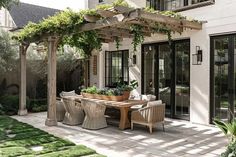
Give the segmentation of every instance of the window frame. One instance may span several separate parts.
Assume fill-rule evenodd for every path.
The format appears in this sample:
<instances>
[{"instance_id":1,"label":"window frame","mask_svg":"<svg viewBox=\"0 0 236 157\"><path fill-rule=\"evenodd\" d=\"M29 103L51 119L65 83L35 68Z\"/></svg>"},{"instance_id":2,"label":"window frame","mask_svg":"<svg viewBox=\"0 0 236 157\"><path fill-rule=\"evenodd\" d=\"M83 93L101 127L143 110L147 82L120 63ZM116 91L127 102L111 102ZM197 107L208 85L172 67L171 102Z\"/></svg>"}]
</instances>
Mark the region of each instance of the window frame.
<instances>
[{"instance_id":1,"label":"window frame","mask_svg":"<svg viewBox=\"0 0 236 157\"><path fill-rule=\"evenodd\" d=\"M184 6L174 9L168 10L169 11L173 11L177 12L193 9L203 7L209 5L211 5L215 3L215 0L205 0L207 1L199 2L194 4L190 3L192 4L189 4L189 1L186 6ZM165 8L165 3L164 1L166 0L147 0L147 3L146 4L150 3L148 4L150 4L149 7L151 7L155 9L156 10L167 11ZM158 1L162 4L157 5ZM183 4L186 4L184 0Z\"/></svg>"},{"instance_id":2,"label":"window frame","mask_svg":"<svg viewBox=\"0 0 236 157\"><path fill-rule=\"evenodd\" d=\"M129 82L129 54L129 50L127 49L123 50L111 51L105 51L105 87L114 88L117 86L111 84L114 84L111 79L111 81L108 80L110 79L114 78L113 77L107 76L107 72L109 71L110 72L111 67L112 69L112 64L111 65L110 63L108 67L107 65L107 61L109 61L111 64L112 62L112 58L109 59L111 60L108 60L108 56L107 58L108 53L121 52L121 66L122 76L121 76L123 80L122 79L123 83L125 81L124 78L126 78L124 75L124 70L126 69L124 69L126 66L124 66L124 62L125 56L127 56L128 58L127 58L128 60L127 67L127 82ZM126 53L128 54L126 55L123 54ZM112 74L110 75L112 76Z\"/></svg>"}]
</instances>

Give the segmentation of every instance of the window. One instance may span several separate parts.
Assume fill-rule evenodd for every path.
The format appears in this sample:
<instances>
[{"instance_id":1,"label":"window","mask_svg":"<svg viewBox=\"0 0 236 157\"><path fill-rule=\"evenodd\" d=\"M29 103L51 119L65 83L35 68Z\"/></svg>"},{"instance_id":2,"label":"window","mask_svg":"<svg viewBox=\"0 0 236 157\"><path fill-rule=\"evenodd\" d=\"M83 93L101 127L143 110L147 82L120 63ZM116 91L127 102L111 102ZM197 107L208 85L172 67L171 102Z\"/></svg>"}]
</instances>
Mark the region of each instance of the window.
<instances>
[{"instance_id":1,"label":"window","mask_svg":"<svg viewBox=\"0 0 236 157\"><path fill-rule=\"evenodd\" d=\"M147 0L147 6L153 8L157 10L165 10L180 11L184 10L191 9L207 5L213 4L214 2L214 0Z\"/></svg>"},{"instance_id":2,"label":"window","mask_svg":"<svg viewBox=\"0 0 236 157\"><path fill-rule=\"evenodd\" d=\"M104 2L104 0L99 0L99 4L100 3Z\"/></svg>"},{"instance_id":3,"label":"window","mask_svg":"<svg viewBox=\"0 0 236 157\"><path fill-rule=\"evenodd\" d=\"M105 86L108 87L116 87L118 82L128 83L129 81L129 70L128 65L129 51L127 50L123 50L121 51L107 51L105 55Z\"/></svg>"}]
</instances>

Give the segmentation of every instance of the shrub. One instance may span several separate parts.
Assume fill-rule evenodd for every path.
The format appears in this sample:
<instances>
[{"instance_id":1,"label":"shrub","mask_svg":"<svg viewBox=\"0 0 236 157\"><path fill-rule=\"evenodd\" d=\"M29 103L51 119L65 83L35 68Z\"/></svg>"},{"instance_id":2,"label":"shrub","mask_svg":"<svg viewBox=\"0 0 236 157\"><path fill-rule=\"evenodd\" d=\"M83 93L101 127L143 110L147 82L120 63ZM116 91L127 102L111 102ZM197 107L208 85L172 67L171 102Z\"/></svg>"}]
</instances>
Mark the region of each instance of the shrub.
<instances>
[{"instance_id":1,"label":"shrub","mask_svg":"<svg viewBox=\"0 0 236 157\"><path fill-rule=\"evenodd\" d=\"M29 105L28 103L27 109L31 112L40 112L47 111L47 103L46 98L44 101L43 99L39 100L35 100L31 99Z\"/></svg>"},{"instance_id":2,"label":"shrub","mask_svg":"<svg viewBox=\"0 0 236 157\"><path fill-rule=\"evenodd\" d=\"M2 96L0 99L1 108L0 109L2 113L3 115L3 113L8 115L12 115L17 114L19 107L19 96L17 95L4 95L6 96ZM28 105L30 101L29 100L27 97L26 104Z\"/></svg>"},{"instance_id":3,"label":"shrub","mask_svg":"<svg viewBox=\"0 0 236 157\"><path fill-rule=\"evenodd\" d=\"M236 141L231 143L230 143L227 148L227 149L223 154L222 152L221 157L235 157L236 155Z\"/></svg>"}]
</instances>

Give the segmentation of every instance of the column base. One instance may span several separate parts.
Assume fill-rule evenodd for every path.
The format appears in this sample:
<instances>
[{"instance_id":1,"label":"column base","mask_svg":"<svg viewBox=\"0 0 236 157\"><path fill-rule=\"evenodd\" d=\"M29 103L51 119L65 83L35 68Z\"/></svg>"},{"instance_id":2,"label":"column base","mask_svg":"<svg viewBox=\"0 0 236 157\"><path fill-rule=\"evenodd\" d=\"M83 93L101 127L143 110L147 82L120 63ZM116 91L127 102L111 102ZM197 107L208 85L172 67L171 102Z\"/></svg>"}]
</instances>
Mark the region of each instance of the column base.
<instances>
[{"instance_id":1,"label":"column base","mask_svg":"<svg viewBox=\"0 0 236 157\"><path fill-rule=\"evenodd\" d=\"M28 114L27 109L23 110L18 110L18 115L20 116L24 116Z\"/></svg>"},{"instance_id":2,"label":"column base","mask_svg":"<svg viewBox=\"0 0 236 157\"><path fill-rule=\"evenodd\" d=\"M48 126L57 126L57 120L47 118L45 122L45 125Z\"/></svg>"}]
</instances>

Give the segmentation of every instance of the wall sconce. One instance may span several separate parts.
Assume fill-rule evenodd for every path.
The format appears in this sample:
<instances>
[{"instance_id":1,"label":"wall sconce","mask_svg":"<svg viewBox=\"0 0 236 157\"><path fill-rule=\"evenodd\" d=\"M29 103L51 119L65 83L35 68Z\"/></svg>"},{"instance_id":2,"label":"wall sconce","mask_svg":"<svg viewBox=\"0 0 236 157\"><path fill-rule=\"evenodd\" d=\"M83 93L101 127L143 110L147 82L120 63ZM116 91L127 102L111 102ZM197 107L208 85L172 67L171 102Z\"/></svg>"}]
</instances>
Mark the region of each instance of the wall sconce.
<instances>
[{"instance_id":1,"label":"wall sconce","mask_svg":"<svg viewBox=\"0 0 236 157\"><path fill-rule=\"evenodd\" d=\"M129 58L129 67L132 67L137 64L137 55L133 54L135 55L131 55L133 56Z\"/></svg>"},{"instance_id":2,"label":"wall sconce","mask_svg":"<svg viewBox=\"0 0 236 157\"><path fill-rule=\"evenodd\" d=\"M192 57L192 64L195 65L201 65L201 64L203 60L203 52L201 48L199 47L201 46L196 46L196 54L193 54Z\"/></svg>"}]
</instances>

